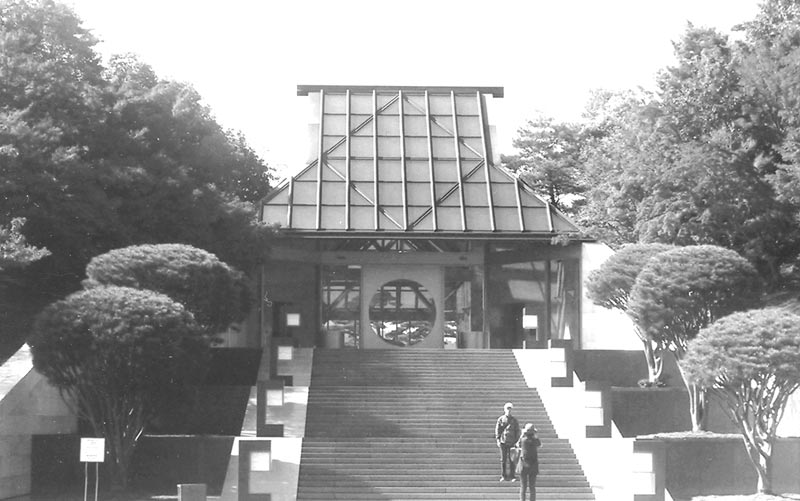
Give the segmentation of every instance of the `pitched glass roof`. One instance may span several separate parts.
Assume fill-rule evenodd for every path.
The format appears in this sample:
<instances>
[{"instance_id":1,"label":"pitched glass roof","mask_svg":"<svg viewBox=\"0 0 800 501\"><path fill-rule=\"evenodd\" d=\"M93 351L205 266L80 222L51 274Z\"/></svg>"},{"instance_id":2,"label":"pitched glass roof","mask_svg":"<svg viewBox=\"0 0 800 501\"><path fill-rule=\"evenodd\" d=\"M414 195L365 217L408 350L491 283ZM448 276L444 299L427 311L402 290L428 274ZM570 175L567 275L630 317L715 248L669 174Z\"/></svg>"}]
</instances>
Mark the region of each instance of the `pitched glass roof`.
<instances>
[{"instance_id":1,"label":"pitched glass roof","mask_svg":"<svg viewBox=\"0 0 800 501\"><path fill-rule=\"evenodd\" d=\"M262 204L262 220L269 224L276 224L295 233L354 234L394 233L411 234L535 234L550 235L579 232L577 227L537 195L522 180L494 164L490 128L485 110L489 96L502 97L502 88L472 87L388 87L300 86L297 93L313 100L318 121L313 125L315 154L303 171L279 184Z\"/></svg>"}]
</instances>

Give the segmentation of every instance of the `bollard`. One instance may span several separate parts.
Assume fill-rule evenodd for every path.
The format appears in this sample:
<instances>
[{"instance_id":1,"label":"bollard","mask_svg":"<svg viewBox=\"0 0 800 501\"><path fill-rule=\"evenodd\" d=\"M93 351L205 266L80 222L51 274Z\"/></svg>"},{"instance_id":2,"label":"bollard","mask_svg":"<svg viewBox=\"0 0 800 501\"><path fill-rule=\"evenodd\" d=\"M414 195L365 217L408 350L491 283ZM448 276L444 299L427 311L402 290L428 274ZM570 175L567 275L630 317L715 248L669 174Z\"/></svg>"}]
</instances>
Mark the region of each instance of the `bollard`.
<instances>
[{"instance_id":1,"label":"bollard","mask_svg":"<svg viewBox=\"0 0 800 501\"><path fill-rule=\"evenodd\" d=\"M207 489L206 484L177 484L178 492L178 501L207 501Z\"/></svg>"}]
</instances>

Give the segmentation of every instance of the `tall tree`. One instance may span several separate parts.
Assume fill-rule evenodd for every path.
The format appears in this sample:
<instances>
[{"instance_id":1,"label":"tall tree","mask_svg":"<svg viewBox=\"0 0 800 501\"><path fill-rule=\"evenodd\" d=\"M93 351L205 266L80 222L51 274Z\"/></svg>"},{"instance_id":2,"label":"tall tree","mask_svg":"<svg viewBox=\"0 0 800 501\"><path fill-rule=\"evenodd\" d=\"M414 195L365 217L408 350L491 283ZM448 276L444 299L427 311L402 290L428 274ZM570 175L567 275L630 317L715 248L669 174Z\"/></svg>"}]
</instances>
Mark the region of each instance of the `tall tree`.
<instances>
[{"instance_id":1,"label":"tall tree","mask_svg":"<svg viewBox=\"0 0 800 501\"><path fill-rule=\"evenodd\" d=\"M31 245L48 248L53 255L35 262L20 274L20 293L8 299L11 318L2 319L3 337L27 331L32 312L79 287L86 265L92 257L112 249L140 243L179 242L205 248L244 271L250 271L261 255L270 233L257 225L254 203L269 189L270 171L237 133L223 130L192 86L160 79L150 67L129 56L116 57L104 68L94 48L96 41L70 8L51 0L0 0L0 51L4 56L0 71L0 225L8 224L13 216L27 218L23 233Z\"/></svg>"},{"instance_id":2,"label":"tall tree","mask_svg":"<svg viewBox=\"0 0 800 501\"><path fill-rule=\"evenodd\" d=\"M613 309L629 314L629 303L631 290L639 273L653 256L673 248L673 246L662 244L630 244L622 247L605 261L599 268L591 272L586 283L587 296L596 304L609 309ZM660 345L645 331L641 329L634 322L634 331L641 341L648 369L647 385L662 385L663 355Z\"/></svg>"},{"instance_id":3,"label":"tall tree","mask_svg":"<svg viewBox=\"0 0 800 501\"><path fill-rule=\"evenodd\" d=\"M714 132L721 128L729 130L735 128L737 120L743 116L743 101L739 86L740 78L734 53L727 36L712 28L697 28L690 23L681 38L673 44L677 63L662 70L657 78L660 106L663 111L662 125L681 142L687 142L706 139Z\"/></svg>"},{"instance_id":4,"label":"tall tree","mask_svg":"<svg viewBox=\"0 0 800 501\"><path fill-rule=\"evenodd\" d=\"M246 282L242 274L206 251L185 245L161 244L134 246L113 250L92 259L86 270L85 289L47 307L38 317L35 333L30 341L36 367L75 405L76 414L88 419L95 432L110 442L116 481L124 487L131 455L140 435L166 399L185 399L185 385L195 381L203 373L203 364L214 336L234 322L243 320L250 305Z\"/></svg>"},{"instance_id":5,"label":"tall tree","mask_svg":"<svg viewBox=\"0 0 800 501\"><path fill-rule=\"evenodd\" d=\"M549 117L538 116L519 129L512 145L520 152L516 155L503 157L504 166L517 174L555 207L563 211L569 211L576 198L585 191L580 160L580 128L572 124L560 123Z\"/></svg>"},{"instance_id":6,"label":"tall tree","mask_svg":"<svg viewBox=\"0 0 800 501\"><path fill-rule=\"evenodd\" d=\"M771 284L780 282L779 269L782 264L792 259L799 245L791 208L777 200L774 192L766 180L755 171L749 153L733 152L727 147L712 143L689 142L675 146L673 161L666 164L645 183L649 190L639 203L637 218L638 236L643 241L656 241L684 245L707 244L734 249L752 261ZM772 238L776 233L784 236L778 240Z\"/></svg>"},{"instance_id":7,"label":"tall tree","mask_svg":"<svg viewBox=\"0 0 800 501\"><path fill-rule=\"evenodd\" d=\"M587 226L635 241L669 243L679 245L711 244L732 248L750 259L773 288L781 285L781 267L794 261L800 248L800 232L795 217L800 199L789 190L779 188L776 177L783 174L791 180L790 168L775 170L780 157L775 142L779 135L759 119L760 99L743 70L744 49L713 29L690 27L675 45L676 63L659 73L657 94L637 100L629 100L620 108L618 99L594 100L590 116L600 116L603 136L583 149L592 188L587 197L587 207L582 210L580 220ZM783 182L784 188L793 186L792 182Z\"/></svg>"},{"instance_id":8,"label":"tall tree","mask_svg":"<svg viewBox=\"0 0 800 501\"><path fill-rule=\"evenodd\" d=\"M797 66L800 61L800 7L794 0L768 0L763 3L756 19L740 27L746 34L746 44L742 44L741 78L743 93L749 97L751 105L748 110L751 127L761 146L756 163L775 189L778 199L792 206L796 212L800 212L800 73Z\"/></svg>"},{"instance_id":9,"label":"tall tree","mask_svg":"<svg viewBox=\"0 0 800 501\"><path fill-rule=\"evenodd\" d=\"M636 278L630 294L629 311L641 330L663 349L671 352L677 361L684 359L689 341L696 337L699 331L719 318L734 312L751 308L761 302L760 279L754 267L745 259L732 250L706 245L678 248L657 254L648 261ZM705 421L705 391L682 374L690 399L690 412L693 430L703 430Z\"/></svg>"},{"instance_id":10,"label":"tall tree","mask_svg":"<svg viewBox=\"0 0 800 501\"><path fill-rule=\"evenodd\" d=\"M652 130L659 114L651 104L653 96L642 92L620 92L594 91L584 113L584 139L581 155L584 166L588 188L585 194L585 203L578 212L577 220L584 229L599 239L614 247L639 241L637 222L638 205L647 192L646 182L652 174L653 166L658 164L660 145L651 139Z\"/></svg>"},{"instance_id":11,"label":"tall tree","mask_svg":"<svg viewBox=\"0 0 800 501\"><path fill-rule=\"evenodd\" d=\"M72 404L77 415L87 420L98 437L105 438L111 467L113 487L124 489L127 485L130 462L136 445L152 412L158 405L159 399L177 396L187 382L188 369L202 361L210 345L193 317L183 306L166 296L152 291L121 287L97 287L75 293L45 308L38 317L33 335L30 340L34 366L54 386L60 390L66 402Z\"/></svg>"},{"instance_id":12,"label":"tall tree","mask_svg":"<svg viewBox=\"0 0 800 501\"><path fill-rule=\"evenodd\" d=\"M772 463L776 434L790 396L800 388L800 316L778 308L735 313L720 319L701 330L696 338L689 342L687 355L681 362L682 371L690 381L709 390L711 395L717 399L741 433L749 456L758 474L758 493L773 494Z\"/></svg>"}]
</instances>

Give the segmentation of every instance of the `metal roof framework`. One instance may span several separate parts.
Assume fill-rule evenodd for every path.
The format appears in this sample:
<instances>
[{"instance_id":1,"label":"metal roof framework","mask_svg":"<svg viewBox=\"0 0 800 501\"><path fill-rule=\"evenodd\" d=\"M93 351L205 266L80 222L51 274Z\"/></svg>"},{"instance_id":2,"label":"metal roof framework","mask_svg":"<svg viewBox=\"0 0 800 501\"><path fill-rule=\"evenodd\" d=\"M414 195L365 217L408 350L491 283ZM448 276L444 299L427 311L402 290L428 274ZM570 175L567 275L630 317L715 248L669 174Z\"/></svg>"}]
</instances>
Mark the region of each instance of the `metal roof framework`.
<instances>
[{"instance_id":1,"label":"metal roof framework","mask_svg":"<svg viewBox=\"0 0 800 501\"><path fill-rule=\"evenodd\" d=\"M399 238L481 235L516 237L538 235L577 234L579 229L516 176L493 164L490 133L486 112L486 95L502 96L502 88L456 87L390 87L300 86L297 93L318 99L318 123L316 157L299 173L280 184L263 202L261 215L264 222L281 226L295 234L310 237L366 237L387 234Z\"/></svg>"}]
</instances>

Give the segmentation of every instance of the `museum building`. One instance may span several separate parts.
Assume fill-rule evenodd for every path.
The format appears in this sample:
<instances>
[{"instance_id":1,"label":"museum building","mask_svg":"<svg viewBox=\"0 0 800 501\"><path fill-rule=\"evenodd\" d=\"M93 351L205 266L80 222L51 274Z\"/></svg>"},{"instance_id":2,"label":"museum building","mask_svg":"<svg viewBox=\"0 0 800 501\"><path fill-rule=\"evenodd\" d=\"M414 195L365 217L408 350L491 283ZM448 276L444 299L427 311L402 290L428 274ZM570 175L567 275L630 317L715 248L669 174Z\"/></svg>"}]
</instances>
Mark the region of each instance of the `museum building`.
<instances>
[{"instance_id":1,"label":"museum building","mask_svg":"<svg viewBox=\"0 0 800 501\"><path fill-rule=\"evenodd\" d=\"M501 167L489 115L494 101L503 97L503 87L392 87L300 85L297 94L308 99L312 118L309 128L310 152L305 168L277 186L261 203L261 222L279 228L261 277L262 300L261 337L292 337L296 346L369 349L460 348L531 348L548 346L548 341L570 339L575 349L593 347L592 336L582 321L587 304L581 292L586 254L593 244L565 216L539 196L523 180Z\"/></svg>"}]
</instances>

